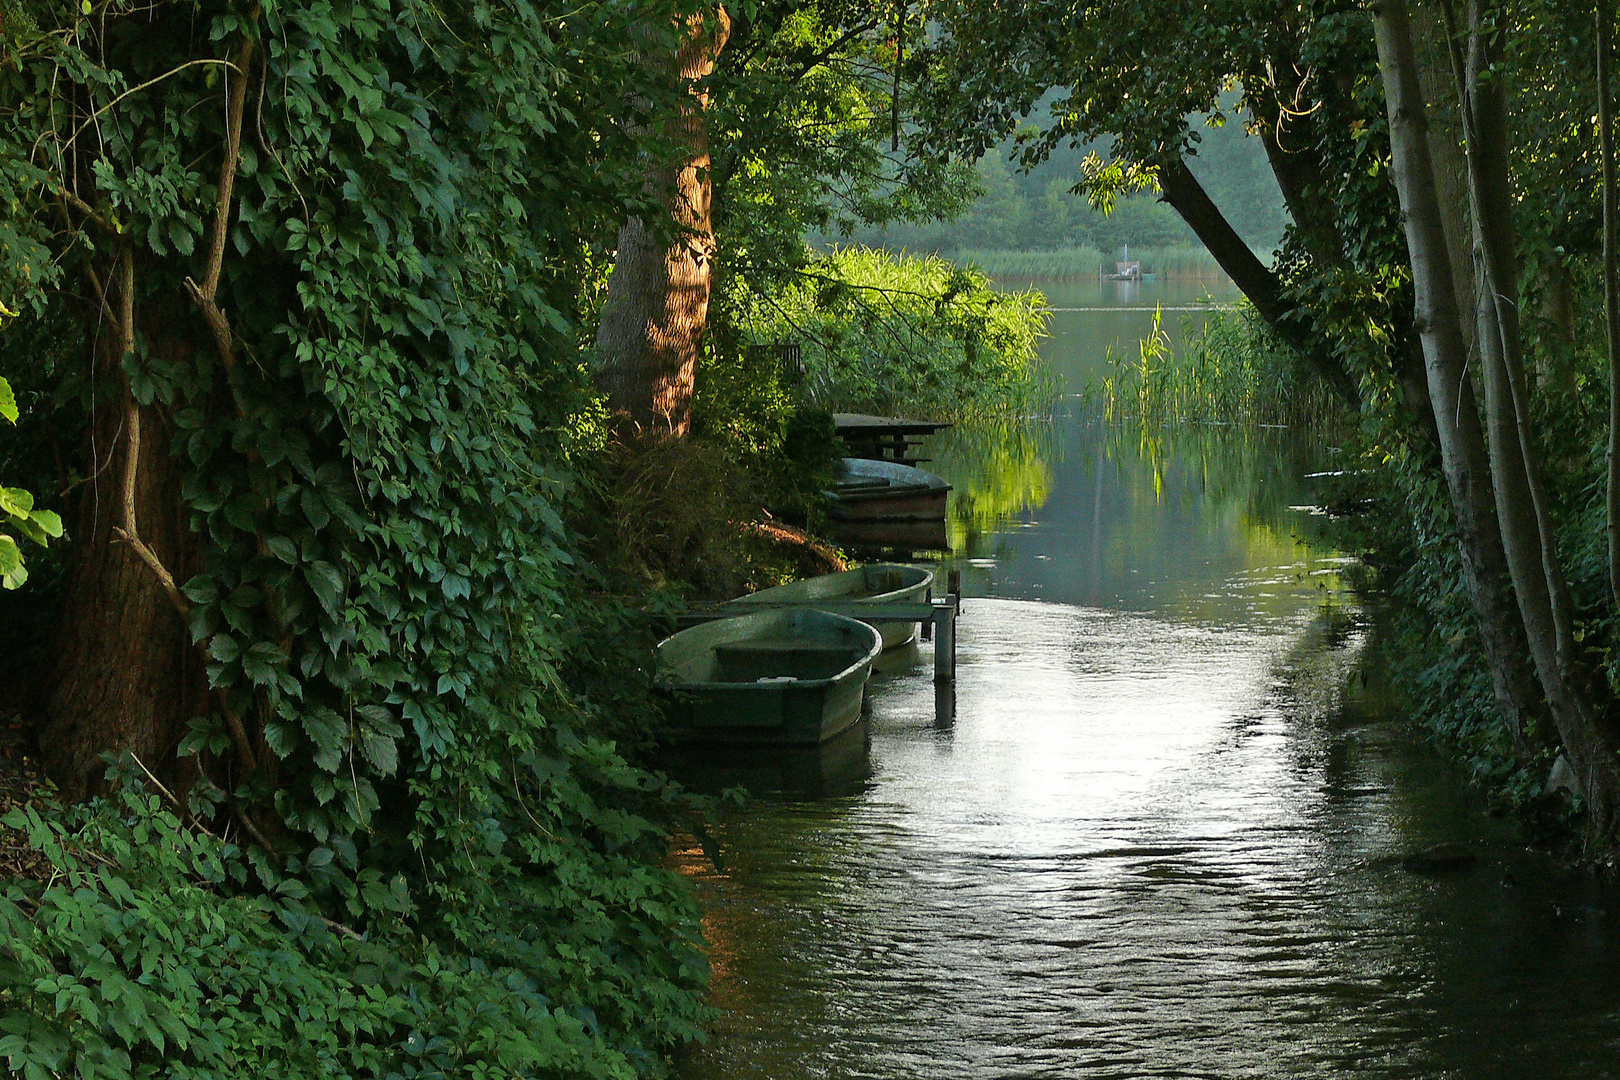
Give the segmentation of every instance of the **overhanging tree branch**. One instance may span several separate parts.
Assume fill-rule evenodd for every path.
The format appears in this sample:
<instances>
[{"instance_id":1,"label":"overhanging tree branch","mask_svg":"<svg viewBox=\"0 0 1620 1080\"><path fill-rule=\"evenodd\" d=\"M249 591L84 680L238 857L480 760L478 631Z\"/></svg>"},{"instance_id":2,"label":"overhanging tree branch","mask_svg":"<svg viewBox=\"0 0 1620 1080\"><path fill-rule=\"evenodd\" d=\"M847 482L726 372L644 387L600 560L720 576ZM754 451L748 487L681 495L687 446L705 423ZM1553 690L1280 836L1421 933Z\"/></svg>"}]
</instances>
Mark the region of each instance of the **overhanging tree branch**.
<instances>
[{"instance_id":1,"label":"overhanging tree branch","mask_svg":"<svg viewBox=\"0 0 1620 1080\"><path fill-rule=\"evenodd\" d=\"M1300 355L1343 404L1352 409L1360 408L1358 387L1338 359L1322 348L1298 322L1288 318L1289 310L1283 299L1281 281L1258 259L1221 213L1179 155L1159 164L1158 177L1163 197L1181 216L1264 319Z\"/></svg>"}]
</instances>

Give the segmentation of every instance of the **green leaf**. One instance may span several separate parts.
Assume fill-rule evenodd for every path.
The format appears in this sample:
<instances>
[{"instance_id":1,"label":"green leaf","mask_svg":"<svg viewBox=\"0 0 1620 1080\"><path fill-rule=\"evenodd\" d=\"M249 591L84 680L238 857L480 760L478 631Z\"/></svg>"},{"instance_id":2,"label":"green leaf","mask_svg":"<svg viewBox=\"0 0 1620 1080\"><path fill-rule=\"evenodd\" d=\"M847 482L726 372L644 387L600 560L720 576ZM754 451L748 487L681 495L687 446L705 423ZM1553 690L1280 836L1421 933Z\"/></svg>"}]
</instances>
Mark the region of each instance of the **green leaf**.
<instances>
[{"instance_id":1,"label":"green leaf","mask_svg":"<svg viewBox=\"0 0 1620 1080\"><path fill-rule=\"evenodd\" d=\"M49 536L53 538L60 538L64 531L61 519L56 513L46 510L33 510L30 516L31 520L37 525Z\"/></svg>"},{"instance_id":2,"label":"green leaf","mask_svg":"<svg viewBox=\"0 0 1620 1080\"><path fill-rule=\"evenodd\" d=\"M214 659L223 663L229 663L237 659L240 654L240 648L235 639L225 633L218 633L209 642L209 653Z\"/></svg>"},{"instance_id":3,"label":"green leaf","mask_svg":"<svg viewBox=\"0 0 1620 1080\"><path fill-rule=\"evenodd\" d=\"M0 377L0 418L15 424L19 417L19 411L14 394L10 385L5 378Z\"/></svg>"},{"instance_id":4,"label":"green leaf","mask_svg":"<svg viewBox=\"0 0 1620 1080\"><path fill-rule=\"evenodd\" d=\"M272 720L265 725L264 736L267 745L278 757L284 759L291 755L297 745L298 739L296 730L290 725L280 721Z\"/></svg>"},{"instance_id":5,"label":"green leaf","mask_svg":"<svg viewBox=\"0 0 1620 1080\"><path fill-rule=\"evenodd\" d=\"M396 740L377 732L367 732L361 742L361 751L365 759L383 775L392 775L398 767L398 753Z\"/></svg>"},{"instance_id":6,"label":"green leaf","mask_svg":"<svg viewBox=\"0 0 1620 1080\"><path fill-rule=\"evenodd\" d=\"M344 581L339 571L329 563L324 561L315 561L304 568L304 576L325 611L335 619L341 617L342 613L344 589Z\"/></svg>"},{"instance_id":7,"label":"green leaf","mask_svg":"<svg viewBox=\"0 0 1620 1080\"><path fill-rule=\"evenodd\" d=\"M10 535L0 534L0 587L7 589L18 589L27 579L21 548Z\"/></svg>"},{"instance_id":8,"label":"green leaf","mask_svg":"<svg viewBox=\"0 0 1620 1080\"><path fill-rule=\"evenodd\" d=\"M5 512L18 519L25 519L29 516L33 509L34 502L32 494L23 489L0 487L0 511Z\"/></svg>"},{"instance_id":9,"label":"green leaf","mask_svg":"<svg viewBox=\"0 0 1620 1080\"><path fill-rule=\"evenodd\" d=\"M211 604L218 600L217 585L213 579L202 575L198 575L189 580L182 588L182 592L195 604Z\"/></svg>"},{"instance_id":10,"label":"green leaf","mask_svg":"<svg viewBox=\"0 0 1620 1080\"><path fill-rule=\"evenodd\" d=\"M265 539L265 545L274 556L289 565L295 565L298 561L298 548L296 543L290 538L283 536L272 536Z\"/></svg>"}]
</instances>

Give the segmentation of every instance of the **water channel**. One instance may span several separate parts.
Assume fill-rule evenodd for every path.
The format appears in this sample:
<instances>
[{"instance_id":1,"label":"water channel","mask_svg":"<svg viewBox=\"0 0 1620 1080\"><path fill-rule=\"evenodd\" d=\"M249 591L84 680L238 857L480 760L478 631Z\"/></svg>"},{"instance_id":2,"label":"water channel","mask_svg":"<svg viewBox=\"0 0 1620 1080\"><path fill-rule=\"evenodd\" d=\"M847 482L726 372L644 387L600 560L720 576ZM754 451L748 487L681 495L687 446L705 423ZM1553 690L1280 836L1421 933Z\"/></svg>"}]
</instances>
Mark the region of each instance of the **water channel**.
<instances>
[{"instance_id":1,"label":"water channel","mask_svg":"<svg viewBox=\"0 0 1620 1080\"><path fill-rule=\"evenodd\" d=\"M957 485L953 541L965 581L955 720L937 720L928 644L885 657L865 730L809 756L764 758L716 769L705 782L749 785L755 796L718 830L707 853L695 844L676 858L702 895L719 1019L710 1042L682 1063L686 1080L954 1077L1620 1077L1620 899L1585 872L1562 869L1527 847L1512 821L1493 817L1399 715L1362 659L1369 623L1337 579L1343 559L1313 543L1309 473L1334 467L1333 447L1257 432L1119 433L1088 423L1071 396L1053 423L1002 437L940 436L935 465ZM1043 353L1072 395L1106 370L1107 349L1134 351L1158 304L1174 338L1198 320L1204 285L1042 284L1055 310ZM1465 843L1479 860L1472 868L1439 876L1408 872L1403 857L1440 842Z\"/></svg>"}]
</instances>

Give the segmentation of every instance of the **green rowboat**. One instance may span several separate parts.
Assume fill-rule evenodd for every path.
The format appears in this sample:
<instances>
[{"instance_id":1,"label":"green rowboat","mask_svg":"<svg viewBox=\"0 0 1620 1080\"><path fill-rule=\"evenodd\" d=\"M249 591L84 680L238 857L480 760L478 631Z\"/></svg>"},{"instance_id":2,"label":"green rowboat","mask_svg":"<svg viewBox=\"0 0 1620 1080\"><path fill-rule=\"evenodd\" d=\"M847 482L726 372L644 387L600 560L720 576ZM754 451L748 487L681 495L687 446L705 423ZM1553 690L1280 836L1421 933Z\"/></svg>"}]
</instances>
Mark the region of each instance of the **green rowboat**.
<instances>
[{"instance_id":1,"label":"green rowboat","mask_svg":"<svg viewBox=\"0 0 1620 1080\"><path fill-rule=\"evenodd\" d=\"M824 602L925 603L930 597L934 575L930 569L895 563L878 563L843 572L823 575L762 590L729 602L736 605L765 604L775 605ZM884 649L890 649L911 641L916 636L917 624L913 622L886 622L873 624L882 636Z\"/></svg>"},{"instance_id":2,"label":"green rowboat","mask_svg":"<svg viewBox=\"0 0 1620 1080\"><path fill-rule=\"evenodd\" d=\"M807 609L781 609L717 620L676 633L657 645L658 682L668 701L672 742L817 745L854 725L860 719L864 689L873 661L883 650L880 634L864 623L838 615Z\"/></svg>"}]
</instances>

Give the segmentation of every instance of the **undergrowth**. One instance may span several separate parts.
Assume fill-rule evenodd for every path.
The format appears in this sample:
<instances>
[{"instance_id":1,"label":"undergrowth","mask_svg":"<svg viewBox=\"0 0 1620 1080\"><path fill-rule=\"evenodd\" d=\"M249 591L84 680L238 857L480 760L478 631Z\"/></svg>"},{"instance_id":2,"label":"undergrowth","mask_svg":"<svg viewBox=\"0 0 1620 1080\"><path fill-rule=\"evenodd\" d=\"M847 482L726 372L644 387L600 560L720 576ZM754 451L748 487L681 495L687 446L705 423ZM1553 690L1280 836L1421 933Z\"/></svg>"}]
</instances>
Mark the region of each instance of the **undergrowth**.
<instances>
[{"instance_id":1,"label":"undergrowth","mask_svg":"<svg viewBox=\"0 0 1620 1080\"><path fill-rule=\"evenodd\" d=\"M725 299L737 342L755 350L797 345L801 363L799 401L816 409L955 421L1012 417L1047 411L1055 397L1054 383L1039 361L1036 345L1044 331L1043 300L1034 290L1013 294L994 291L982 273L958 268L942 258L901 255L854 246L816 255L784 286L761 293L739 278L727 284Z\"/></svg>"}]
</instances>

